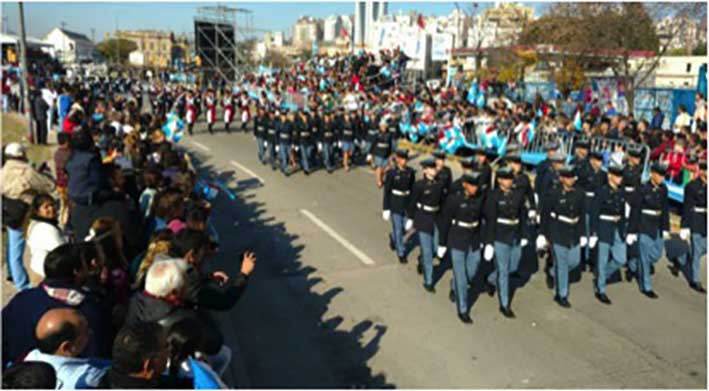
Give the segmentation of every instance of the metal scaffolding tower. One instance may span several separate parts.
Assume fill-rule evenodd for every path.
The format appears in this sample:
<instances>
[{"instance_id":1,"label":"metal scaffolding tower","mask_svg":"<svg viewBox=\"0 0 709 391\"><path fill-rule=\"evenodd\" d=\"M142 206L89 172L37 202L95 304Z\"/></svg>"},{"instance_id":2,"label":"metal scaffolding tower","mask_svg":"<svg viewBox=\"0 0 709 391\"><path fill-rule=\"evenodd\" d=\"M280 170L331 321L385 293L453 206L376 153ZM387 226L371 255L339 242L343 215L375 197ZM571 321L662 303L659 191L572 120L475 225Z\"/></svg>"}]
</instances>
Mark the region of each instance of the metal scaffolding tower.
<instances>
[{"instance_id":1,"label":"metal scaffolding tower","mask_svg":"<svg viewBox=\"0 0 709 391\"><path fill-rule=\"evenodd\" d=\"M225 81L230 82L237 80L247 72L252 71L248 60L250 55L246 42L254 37L253 20L252 10L240 8L221 6L200 6L194 19L195 29L195 50L201 61L201 66L205 76L210 79L217 75Z\"/></svg>"}]
</instances>

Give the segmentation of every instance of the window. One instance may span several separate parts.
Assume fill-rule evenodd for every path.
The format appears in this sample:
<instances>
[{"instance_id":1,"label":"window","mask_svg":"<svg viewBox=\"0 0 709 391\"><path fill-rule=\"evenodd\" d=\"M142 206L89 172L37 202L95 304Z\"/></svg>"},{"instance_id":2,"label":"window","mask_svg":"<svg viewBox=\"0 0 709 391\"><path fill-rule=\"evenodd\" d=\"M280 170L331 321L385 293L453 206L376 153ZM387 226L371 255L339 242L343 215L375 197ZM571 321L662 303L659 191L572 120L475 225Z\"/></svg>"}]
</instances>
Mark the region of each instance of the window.
<instances>
[{"instance_id":1,"label":"window","mask_svg":"<svg viewBox=\"0 0 709 391\"><path fill-rule=\"evenodd\" d=\"M155 44L156 43L152 42L150 44L150 50L153 51L155 50Z\"/></svg>"},{"instance_id":2,"label":"window","mask_svg":"<svg viewBox=\"0 0 709 391\"><path fill-rule=\"evenodd\" d=\"M686 70L687 73L690 73L691 71L691 63L687 63Z\"/></svg>"}]
</instances>

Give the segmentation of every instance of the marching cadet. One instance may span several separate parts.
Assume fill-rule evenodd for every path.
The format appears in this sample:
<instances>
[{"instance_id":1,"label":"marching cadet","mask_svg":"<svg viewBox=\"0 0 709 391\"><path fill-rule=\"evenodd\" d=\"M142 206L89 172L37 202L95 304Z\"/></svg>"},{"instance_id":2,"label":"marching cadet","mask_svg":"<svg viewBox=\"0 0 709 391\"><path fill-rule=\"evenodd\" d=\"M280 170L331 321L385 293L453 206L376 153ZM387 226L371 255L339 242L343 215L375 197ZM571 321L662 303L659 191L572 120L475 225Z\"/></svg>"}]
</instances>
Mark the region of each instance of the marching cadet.
<instances>
[{"instance_id":1,"label":"marching cadet","mask_svg":"<svg viewBox=\"0 0 709 391\"><path fill-rule=\"evenodd\" d=\"M452 180L452 173L451 168L445 165L446 159L446 152L439 150L433 152L437 173L435 178L440 181L443 187L444 197L448 195L451 186Z\"/></svg>"},{"instance_id":2,"label":"marching cadet","mask_svg":"<svg viewBox=\"0 0 709 391\"><path fill-rule=\"evenodd\" d=\"M406 211L415 181L415 170L407 165L408 155L408 151L403 149L397 149L395 155L396 166L392 169L387 171L384 183L383 208L382 217L387 222L391 217L392 227L392 231L389 237L390 247L396 251L399 262L403 264L408 263L405 254L404 237L405 231L404 227L406 222Z\"/></svg>"},{"instance_id":3,"label":"marching cadet","mask_svg":"<svg viewBox=\"0 0 709 391\"><path fill-rule=\"evenodd\" d=\"M686 186L684 190L684 194L680 235L681 239L690 243L690 252L678 259L680 265L684 267L688 263L687 261L691 256L691 265L688 265L687 272L690 287L696 291L702 293L706 292L701 283L701 278L700 267L701 257L706 254L707 242L707 162L703 160L699 162L699 175ZM678 273L679 269L676 265L670 268L675 277Z\"/></svg>"},{"instance_id":4,"label":"marching cadet","mask_svg":"<svg viewBox=\"0 0 709 391\"><path fill-rule=\"evenodd\" d=\"M387 131L387 122L383 120L379 123L380 131L377 135L375 144L374 144L373 149L374 161L376 169L375 170L377 187L382 188L384 177L386 170L389 165L389 160L394 144L392 134Z\"/></svg>"},{"instance_id":5,"label":"marching cadet","mask_svg":"<svg viewBox=\"0 0 709 391\"><path fill-rule=\"evenodd\" d=\"M241 116L241 130L245 132L247 124L250 120L250 104L249 97L246 91L242 91L240 98L237 103L239 104Z\"/></svg>"},{"instance_id":6,"label":"marching cadet","mask_svg":"<svg viewBox=\"0 0 709 391\"><path fill-rule=\"evenodd\" d=\"M229 88L224 88L222 95L222 104L224 119L223 117L225 129L226 133L231 133L229 128L234 116L234 98L232 93Z\"/></svg>"},{"instance_id":7,"label":"marching cadet","mask_svg":"<svg viewBox=\"0 0 709 391\"><path fill-rule=\"evenodd\" d=\"M192 90L188 90L186 94L185 104L186 106L186 120L188 127L188 133L193 136L193 128L196 121L196 114L197 116L196 107L196 101Z\"/></svg>"},{"instance_id":8,"label":"marching cadet","mask_svg":"<svg viewBox=\"0 0 709 391\"><path fill-rule=\"evenodd\" d=\"M473 148L475 159L474 171L480 173L480 189L479 189L482 194L486 193L491 185L491 176L492 170L487 160L488 159L487 154L485 148L481 146L476 146L478 147Z\"/></svg>"},{"instance_id":9,"label":"marching cadet","mask_svg":"<svg viewBox=\"0 0 709 391\"><path fill-rule=\"evenodd\" d=\"M335 125L333 121L334 116L332 112L324 114L322 125L321 141L322 145L322 153L323 163L328 173L330 174L334 171L333 156L333 145L336 140Z\"/></svg>"},{"instance_id":10,"label":"marching cadet","mask_svg":"<svg viewBox=\"0 0 709 391\"><path fill-rule=\"evenodd\" d=\"M590 236L591 205L595 198L599 189L607 182L607 174L602 170L603 162L603 152L599 150L591 152L588 166L583 170L584 176L579 176L579 180L578 187L585 192L585 198L586 223L585 221L586 236ZM588 267L589 271L593 270L593 266L596 258L592 256L592 248L588 246L583 249L583 259Z\"/></svg>"},{"instance_id":11,"label":"marching cadet","mask_svg":"<svg viewBox=\"0 0 709 391\"><path fill-rule=\"evenodd\" d=\"M521 156L520 152L516 151L505 155L505 161L513 172L514 176L513 185L513 191L519 191L523 196L527 213L527 224L522 228L526 231L526 237L534 237L533 232L533 225L537 223L538 215L534 194L529 178L523 170ZM511 263L510 270L510 276L514 278L520 278L519 267L522 256L521 251L518 257L514 258Z\"/></svg>"},{"instance_id":12,"label":"marching cadet","mask_svg":"<svg viewBox=\"0 0 709 391\"><path fill-rule=\"evenodd\" d=\"M269 158L269 160L272 170L276 170L278 158L276 155L276 146L278 142L278 129L280 129L281 123L280 117L277 113L276 106L270 108L269 117L267 125L267 147Z\"/></svg>"},{"instance_id":13,"label":"marching cadet","mask_svg":"<svg viewBox=\"0 0 709 391\"><path fill-rule=\"evenodd\" d=\"M265 148L266 138L267 134L268 120L266 112L262 106L257 109L257 113L254 119L254 136L256 139L258 158L261 163L265 165L266 164L265 153Z\"/></svg>"},{"instance_id":14,"label":"marching cadet","mask_svg":"<svg viewBox=\"0 0 709 391\"><path fill-rule=\"evenodd\" d=\"M289 158L293 128L293 123L286 117L290 114L284 108L281 113L280 119L277 130L279 154L280 159L281 171L286 177L290 175L289 167Z\"/></svg>"},{"instance_id":15,"label":"marching cadet","mask_svg":"<svg viewBox=\"0 0 709 391\"><path fill-rule=\"evenodd\" d=\"M579 265L581 256L579 248L587 245L587 238L584 231L584 193L575 187L576 175L574 166L566 165L559 170L561 187L551 191L541 209L541 242L549 241L554 260L554 264L548 273L548 278L554 282L555 292L554 300L562 307L569 309L570 305L568 301L569 289L569 273Z\"/></svg>"},{"instance_id":16,"label":"marching cadet","mask_svg":"<svg viewBox=\"0 0 709 391\"><path fill-rule=\"evenodd\" d=\"M610 305L611 301L606 294L606 280L627 262L627 250L624 238L626 229L625 205L626 203L625 194L621 186L624 167L614 162L608 165L607 183L595 191L595 196L591 204L590 219L590 232L588 247L594 249L598 243L595 288L595 297L604 304Z\"/></svg>"},{"instance_id":17,"label":"marching cadet","mask_svg":"<svg viewBox=\"0 0 709 391\"><path fill-rule=\"evenodd\" d=\"M622 186L626 194L626 199L631 200L636 190L640 188L643 171L643 166L641 163L642 153L642 149L637 147L632 147L628 149L628 165L624 173ZM628 245L627 254L628 261L625 278L629 283L637 272L637 265L639 254L638 243L637 241L632 244Z\"/></svg>"},{"instance_id":18,"label":"marching cadet","mask_svg":"<svg viewBox=\"0 0 709 391\"><path fill-rule=\"evenodd\" d=\"M210 134L214 134L212 128L216 120L216 98L212 89L209 87L205 96L206 116L208 126L208 130Z\"/></svg>"},{"instance_id":19,"label":"marching cadet","mask_svg":"<svg viewBox=\"0 0 709 391\"><path fill-rule=\"evenodd\" d=\"M535 170L536 172L534 187L536 194L537 202L538 204L541 200L543 190L545 190L542 184L542 180L546 177L547 171L551 170L551 163L552 157L558 154L559 145L557 141L553 141L546 144L545 148L547 155L546 159L542 161L537 165Z\"/></svg>"},{"instance_id":20,"label":"marching cadet","mask_svg":"<svg viewBox=\"0 0 709 391\"><path fill-rule=\"evenodd\" d=\"M304 111L299 111L299 119L296 123L296 128L298 129L301 155L301 163L305 175L308 176L311 172L311 158L313 146L312 142L313 136L310 126L310 121L307 115Z\"/></svg>"},{"instance_id":21,"label":"marching cadet","mask_svg":"<svg viewBox=\"0 0 709 391\"><path fill-rule=\"evenodd\" d=\"M461 176L460 181L463 191L458 193L451 193L448 197L441 218L441 242L438 248L444 252L449 248L453 271L449 296L451 300L457 303L458 318L464 323L472 323L469 313L468 302L468 289L477 271L481 258L480 250L482 246L481 221L483 217L484 198L478 190L480 185L480 175L476 173L466 173Z\"/></svg>"},{"instance_id":22,"label":"marching cadet","mask_svg":"<svg viewBox=\"0 0 709 391\"><path fill-rule=\"evenodd\" d=\"M670 225L669 218L668 193L667 186L663 183L667 167L659 163L654 163L651 168L650 179L644 184L630 197L625 193L630 205L630 216L628 224L628 234L625 241L629 245L639 242L640 261L638 265L637 279L641 293L650 298L654 299L658 297L652 288L651 266L657 262L662 255L665 240L670 238Z\"/></svg>"},{"instance_id":23,"label":"marching cadet","mask_svg":"<svg viewBox=\"0 0 709 391\"><path fill-rule=\"evenodd\" d=\"M524 236L523 227L527 213L525 208L523 195L519 192L513 191L514 174L508 166L496 170L496 175L499 187L488 192L484 208L486 225L484 241L485 245L483 254L486 261L490 261L495 258L495 272L489 275L487 281L487 288L489 295L494 292L493 283L497 287L501 313L508 318L515 318L514 314L510 307L509 298L509 275L511 263L517 252L521 252L521 247L525 246L528 240Z\"/></svg>"},{"instance_id":24,"label":"marching cadet","mask_svg":"<svg viewBox=\"0 0 709 391\"><path fill-rule=\"evenodd\" d=\"M452 195L464 192L463 183L463 175L473 173L473 168L474 164L472 159L468 158L466 159L461 159L460 162L462 173L462 175L451 184L450 191L449 195Z\"/></svg>"},{"instance_id":25,"label":"marching cadet","mask_svg":"<svg viewBox=\"0 0 709 391\"><path fill-rule=\"evenodd\" d=\"M363 145L364 152L366 155L366 161L374 168L374 161L372 151L373 151L373 147L376 143L379 132L377 125L378 124L372 112L369 112L368 116L370 120L367 122L365 122L366 133ZM381 123L381 121L378 122Z\"/></svg>"},{"instance_id":26,"label":"marching cadet","mask_svg":"<svg viewBox=\"0 0 709 391\"><path fill-rule=\"evenodd\" d=\"M418 234L421 254L418 268L419 272L423 271L424 279L424 286L425 290L431 293L435 292L433 285L433 265L432 261L434 249L433 234L437 216L440 211L441 202L443 198L443 188L441 182L436 179L435 161L429 158L422 161L421 164L423 168L423 178L415 182L411 198L409 202L407 213L413 220L407 220L405 228L407 230L413 225Z\"/></svg>"},{"instance_id":27,"label":"marching cadet","mask_svg":"<svg viewBox=\"0 0 709 391\"><path fill-rule=\"evenodd\" d=\"M342 124L341 145L342 143L343 164L345 171L350 172L350 161L351 161L354 149L354 134L355 130L354 128L355 124L351 113L345 113ZM378 181L381 182L381 180L378 176Z\"/></svg>"},{"instance_id":28,"label":"marching cadet","mask_svg":"<svg viewBox=\"0 0 709 391\"><path fill-rule=\"evenodd\" d=\"M574 166L577 176L581 174L580 170L582 164L588 164L588 159L590 148L590 143L588 139L582 138L584 139L577 140L574 145L574 156L571 160L569 164Z\"/></svg>"},{"instance_id":29,"label":"marching cadet","mask_svg":"<svg viewBox=\"0 0 709 391\"><path fill-rule=\"evenodd\" d=\"M288 159L290 166L290 172L291 174L297 171L297 160L300 158L296 155L300 153L300 131L299 127L300 117L301 108L297 108L288 113L287 120L290 125L291 133L290 146L288 153Z\"/></svg>"}]
</instances>

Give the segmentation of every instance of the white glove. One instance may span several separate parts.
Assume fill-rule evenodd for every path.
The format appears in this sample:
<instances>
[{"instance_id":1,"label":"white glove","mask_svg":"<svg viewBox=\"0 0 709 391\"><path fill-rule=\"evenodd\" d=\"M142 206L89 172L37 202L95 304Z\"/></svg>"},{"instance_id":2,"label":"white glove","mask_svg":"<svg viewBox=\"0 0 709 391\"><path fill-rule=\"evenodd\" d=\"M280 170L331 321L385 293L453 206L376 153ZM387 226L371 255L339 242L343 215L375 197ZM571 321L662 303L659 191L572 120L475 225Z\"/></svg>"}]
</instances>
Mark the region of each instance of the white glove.
<instances>
[{"instance_id":1,"label":"white glove","mask_svg":"<svg viewBox=\"0 0 709 391\"><path fill-rule=\"evenodd\" d=\"M630 206L626 201L625 206L625 215L626 219L630 217L630 210L631 210Z\"/></svg>"},{"instance_id":2,"label":"white glove","mask_svg":"<svg viewBox=\"0 0 709 391\"><path fill-rule=\"evenodd\" d=\"M486 261L491 261L494 255L494 247L491 245L489 244L485 246L483 256Z\"/></svg>"},{"instance_id":3,"label":"white glove","mask_svg":"<svg viewBox=\"0 0 709 391\"><path fill-rule=\"evenodd\" d=\"M528 214L528 218L532 221L536 221L536 219L537 215L536 210L529 210Z\"/></svg>"},{"instance_id":4,"label":"white glove","mask_svg":"<svg viewBox=\"0 0 709 391\"><path fill-rule=\"evenodd\" d=\"M583 236L580 239L580 247L586 247L588 245L588 241L587 237Z\"/></svg>"},{"instance_id":5,"label":"white glove","mask_svg":"<svg viewBox=\"0 0 709 391\"><path fill-rule=\"evenodd\" d=\"M544 235L539 235L536 240L536 246L537 250L541 250L546 248L548 244L548 243Z\"/></svg>"},{"instance_id":6,"label":"white glove","mask_svg":"<svg viewBox=\"0 0 709 391\"><path fill-rule=\"evenodd\" d=\"M405 222L405 231L409 231L412 227L413 229L413 220L409 219L408 218Z\"/></svg>"},{"instance_id":7,"label":"white glove","mask_svg":"<svg viewBox=\"0 0 709 391\"><path fill-rule=\"evenodd\" d=\"M342 148L342 143L343 142L339 141L337 143L338 148Z\"/></svg>"},{"instance_id":8,"label":"white glove","mask_svg":"<svg viewBox=\"0 0 709 391\"><path fill-rule=\"evenodd\" d=\"M539 205L539 198L538 193L534 193L535 204L538 205Z\"/></svg>"},{"instance_id":9,"label":"white glove","mask_svg":"<svg viewBox=\"0 0 709 391\"><path fill-rule=\"evenodd\" d=\"M631 245L637 241L637 239L638 239L636 234L628 234L626 237L626 243L629 245Z\"/></svg>"},{"instance_id":10,"label":"white glove","mask_svg":"<svg viewBox=\"0 0 709 391\"><path fill-rule=\"evenodd\" d=\"M264 141L263 143L264 147L268 147L268 142Z\"/></svg>"},{"instance_id":11,"label":"white glove","mask_svg":"<svg viewBox=\"0 0 709 391\"><path fill-rule=\"evenodd\" d=\"M318 142L317 145L318 151L321 152L323 148L323 146L321 142Z\"/></svg>"},{"instance_id":12,"label":"white glove","mask_svg":"<svg viewBox=\"0 0 709 391\"><path fill-rule=\"evenodd\" d=\"M527 246L529 242L528 239L521 239L520 243L522 248Z\"/></svg>"},{"instance_id":13,"label":"white glove","mask_svg":"<svg viewBox=\"0 0 709 391\"><path fill-rule=\"evenodd\" d=\"M589 248L594 249L598 241L598 237L596 236L591 236L589 239Z\"/></svg>"},{"instance_id":14,"label":"white glove","mask_svg":"<svg viewBox=\"0 0 709 391\"><path fill-rule=\"evenodd\" d=\"M299 152L300 148L299 146L295 146L294 148L295 152Z\"/></svg>"},{"instance_id":15,"label":"white glove","mask_svg":"<svg viewBox=\"0 0 709 391\"><path fill-rule=\"evenodd\" d=\"M390 217L390 210L385 210L382 212L382 216L383 220L388 221Z\"/></svg>"},{"instance_id":16,"label":"white glove","mask_svg":"<svg viewBox=\"0 0 709 391\"><path fill-rule=\"evenodd\" d=\"M691 234L691 230L688 228L682 228L679 234L681 239L685 241L688 241L690 238Z\"/></svg>"},{"instance_id":17,"label":"white glove","mask_svg":"<svg viewBox=\"0 0 709 391\"><path fill-rule=\"evenodd\" d=\"M437 257L440 259L442 259L446 252L447 248L443 246L439 246L437 250Z\"/></svg>"},{"instance_id":18,"label":"white glove","mask_svg":"<svg viewBox=\"0 0 709 391\"><path fill-rule=\"evenodd\" d=\"M665 240L669 240L670 238L670 232L668 231L663 231L662 233L664 241Z\"/></svg>"},{"instance_id":19,"label":"white glove","mask_svg":"<svg viewBox=\"0 0 709 391\"><path fill-rule=\"evenodd\" d=\"M368 154L366 158L367 163L368 162L371 162L372 158L372 155L370 154Z\"/></svg>"},{"instance_id":20,"label":"white glove","mask_svg":"<svg viewBox=\"0 0 709 391\"><path fill-rule=\"evenodd\" d=\"M280 151L280 147L281 146L277 145L275 147L275 152L279 152Z\"/></svg>"}]
</instances>

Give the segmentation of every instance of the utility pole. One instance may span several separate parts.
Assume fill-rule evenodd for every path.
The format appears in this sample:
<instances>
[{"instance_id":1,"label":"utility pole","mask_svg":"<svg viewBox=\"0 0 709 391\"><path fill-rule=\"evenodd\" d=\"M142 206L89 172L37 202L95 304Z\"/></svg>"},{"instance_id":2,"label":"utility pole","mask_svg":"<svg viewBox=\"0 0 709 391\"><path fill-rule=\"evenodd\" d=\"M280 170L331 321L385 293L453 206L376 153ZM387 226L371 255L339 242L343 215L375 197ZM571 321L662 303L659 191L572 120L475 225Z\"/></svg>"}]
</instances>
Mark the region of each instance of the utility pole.
<instances>
[{"instance_id":1,"label":"utility pole","mask_svg":"<svg viewBox=\"0 0 709 391\"><path fill-rule=\"evenodd\" d=\"M20 48L20 60L22 77L21 78L21 83L23 99L23 106L25 114L25 117L29 124L28 129L29 132L28 139L30 143L34 143L33 131L34 129L34 122L31 114L29 93L28 72L26 35L24 17L23 2L18 2L19 18L20 40L19 44Z\"/></svg>"},{"instance_id":2,"label":"utility pole","mask_svg":"<svg viewBox=\"0 0 709 391\"><path fill-rule=\"evenodd\" d=\"M92 28L90 29L91 33L91 37L92 43L96 44L95 37L95 28Z\"/></svg>"},{"instance_id":3,"label":"utility pole","mask_svg":"<svg viewBox=\"0 0 709 391\"><path fill-rule=\"evenodd\" d=\"M65 32L66 24L63 20L61 23L62 35L62 41L63 39L62 46L62 59L65 63L66 61L66 34Z\"/></svg>"}]
</instances>

